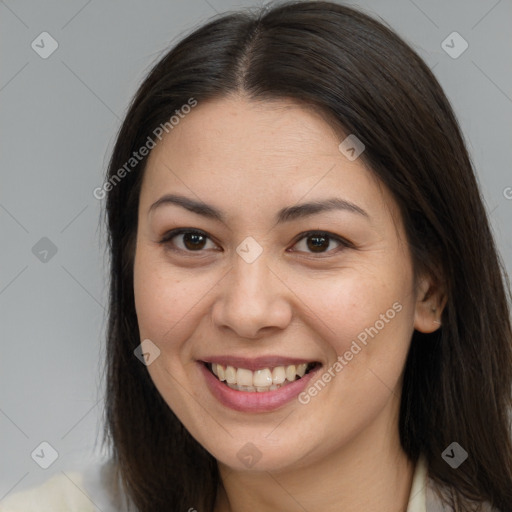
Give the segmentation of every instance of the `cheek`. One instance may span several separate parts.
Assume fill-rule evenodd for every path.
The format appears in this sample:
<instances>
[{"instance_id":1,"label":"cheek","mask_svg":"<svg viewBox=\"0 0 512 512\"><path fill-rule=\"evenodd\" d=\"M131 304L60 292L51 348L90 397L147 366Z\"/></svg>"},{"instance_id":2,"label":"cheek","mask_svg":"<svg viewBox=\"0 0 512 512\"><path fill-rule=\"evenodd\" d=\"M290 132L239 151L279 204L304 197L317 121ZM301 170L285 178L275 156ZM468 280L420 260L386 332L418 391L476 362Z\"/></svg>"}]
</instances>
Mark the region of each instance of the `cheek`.
<instances>
[{"instance_id":1,"label":"cheek","mask_svg":"<svg viewBox=\"0 0 512 512\"><path fill-rule=\"evenodd\" d=\"M404 292L400 283L386 283L380 274L377 279L373 274L354 272L342 272L337 276L323 280L298 283L296 289L303 289L302 296L304 302L314 313L319 322L324 323L324 331L327 338L340 339L340 348L344 347L343 340L347 337L356 336L367 327L374 325L380 319L380 315L390 310L386 318L397 319L401 315L395 314L398 308L393 309L393 304L402 300L404 296Z\"/></svg>"},{"instance_id":2,"label":"cheek","mask_svg":"<svg viewBox=\"0 0 512 512\"><path fill-rule=\"evenodd\" d=\"M328 280L311 282L302 284L304 301L314 313L315 333L326 341L330 351L333 365L336 360L340 363L332 372L343 377L335 379L335 387L341 386L350 388L355 384L359 390L366 390L357 396L359 400L373 400L368 396L363 396L380 380L393 386L397 381L404 365L413 329L414 315L414 305L410 291L410 277L404 267L399 273L396 266L389 265L377 268L361 267L343 270Z\"/></svg>"},{"instance_id":3,"label":"cheek","mask_svg":"<svg viewBox=\"0 0 512 512\"><path fill-rule=\"evenodd\" d=\"M197 269L178 268L170 264L161 253L150 247L140 246L137 251L134 264L134 290L135 306L141 339L149 338L159 345L162 351L175 351L192 336L202 318L207 312L208 291L214 288L219 278L218 274L211 272L201 272Z\"/></svg>"},{"instance_id":4,"label":"cheek","mask_svg":"<svg viewBox=\"0 0 512 512\"><path fill-rule=\"evenodd\" d=\"M141 338L149 338L160 344L165 338L166 333L185 316L187 309L187 303L185 299L189 294L181 278L165 269L150 252L139 247L137 250L134 265L134 292L135 306Z\"/></svg>"}]
</instances>

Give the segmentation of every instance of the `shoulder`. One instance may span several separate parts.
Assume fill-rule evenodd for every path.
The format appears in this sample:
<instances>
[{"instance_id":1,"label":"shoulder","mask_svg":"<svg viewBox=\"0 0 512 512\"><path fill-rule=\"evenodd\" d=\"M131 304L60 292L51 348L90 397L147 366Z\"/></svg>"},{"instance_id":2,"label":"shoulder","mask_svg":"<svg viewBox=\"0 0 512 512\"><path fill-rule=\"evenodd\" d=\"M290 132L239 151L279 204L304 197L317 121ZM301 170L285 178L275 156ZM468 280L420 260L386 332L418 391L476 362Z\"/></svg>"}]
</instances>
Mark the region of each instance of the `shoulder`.
<instances>
[{"instance_id":1,"label":"shoulder","mask_svg":"<svg viewBox=\"0 0 512 512\"><path fill-rule=\"evenodd\" d=\"M20 492L9 495L0 502L0 512L34 512L67 511L94 512L94 506L80 490L83 485L83 474L76 472L71 472L64 474L58 474L53 476L43 483Z\"/></svg>"},{"instance_id":2,"label":"shoulder","mask_svg":"<svg viewBox=\"0 0 512 512\"><path fill-rule=\"evenodd\" d=\"M80 471L64 471L53 476L41 484L20 492L9 495L0 502L0 512L95 512L99 509L103 512L118 512L127 510L126 505L118 490L113 463L109 461L98 464L93 464Z\"/></svg>"}]
</instances>

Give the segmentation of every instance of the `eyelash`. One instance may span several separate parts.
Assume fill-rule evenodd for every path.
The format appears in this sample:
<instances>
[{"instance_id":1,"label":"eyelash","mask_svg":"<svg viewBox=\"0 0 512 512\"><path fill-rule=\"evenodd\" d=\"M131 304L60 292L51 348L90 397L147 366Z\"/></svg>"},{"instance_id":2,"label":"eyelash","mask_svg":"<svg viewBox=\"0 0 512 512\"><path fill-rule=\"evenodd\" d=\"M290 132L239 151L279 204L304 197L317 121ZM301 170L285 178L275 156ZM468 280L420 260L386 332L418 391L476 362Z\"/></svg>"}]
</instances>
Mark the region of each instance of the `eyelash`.
<instances>
[{"instance_id":1,"label":"eyelash","mask_svg":"<svg viewBox=\"0 0 512 512\"><path fill-rule=\"evenodd\" d=\"M314 253L316 252L308 252L309 255L319 255L315 257L324 257L332 252L337 253L341 250L348 248L355 248L354 244L339 236L325 231L312 231L300 233L293 244L295 245L302 240L315 235L328 238L329 241L333 240L339 243L340 247L324 252ZM211 241L210 237L204 232L200 230L188 228L178 228L165 233L158 243L162 245L170 246L170 249L176 252L187 253L187 255L191 255L194 253L201 253L205 249L200 249L196 251L180 249L178 248L172 247L170 243L173 238L183 234L194 234L201 235ZM294 252L301 252L299 251L291 251Z\"/></svg>"}]
</instances>

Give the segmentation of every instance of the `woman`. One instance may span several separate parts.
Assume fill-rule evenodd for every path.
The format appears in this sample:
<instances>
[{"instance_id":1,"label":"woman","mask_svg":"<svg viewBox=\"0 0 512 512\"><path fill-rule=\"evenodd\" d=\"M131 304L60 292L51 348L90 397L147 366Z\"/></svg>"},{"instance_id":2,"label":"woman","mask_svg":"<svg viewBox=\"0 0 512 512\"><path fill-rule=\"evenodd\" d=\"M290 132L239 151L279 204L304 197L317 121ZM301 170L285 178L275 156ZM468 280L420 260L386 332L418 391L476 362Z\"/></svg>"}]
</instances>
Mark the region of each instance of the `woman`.
<instances>
[{"instance_id":1,"label":"woman","mask_svg":"<svg viewBox=\"0 0 512 512\"><path fill-rule=\"evenodd\" d=\"M111 255L111 286L108 337L107 437L114 452L99 481L81 479L89 498L75 491L65 510L94 510L92 502L103 498L101 510L178 511L420 511L512 510L512 451L509 420L512 376L512 339L505 278L461 132L445 94L424 62L390 29L354 9L328 2L291 2L256 14L236 13L223 16L194 31L157 63L138 91L120 130L104 185L94 193L105 196ZM39 501L65 499L64 484L56 477L29 496ZM4 511L21 510L22 495L4 504Z\"/></svg>"}]
</instances>

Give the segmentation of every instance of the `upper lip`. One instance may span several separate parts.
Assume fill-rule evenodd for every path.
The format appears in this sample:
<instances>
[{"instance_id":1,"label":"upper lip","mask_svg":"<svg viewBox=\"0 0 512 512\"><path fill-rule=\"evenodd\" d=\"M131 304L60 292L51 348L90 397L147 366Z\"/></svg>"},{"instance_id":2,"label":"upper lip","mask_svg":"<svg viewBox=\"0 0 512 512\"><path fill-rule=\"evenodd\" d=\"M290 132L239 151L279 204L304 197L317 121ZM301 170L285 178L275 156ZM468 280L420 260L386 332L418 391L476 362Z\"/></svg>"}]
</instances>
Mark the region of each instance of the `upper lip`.
<instances>
[{"instance_id":1,"label":"upper lip","mask_svg":"<svg viewBox=\"0 0 512 512\"><path fill-rule=\"evenodd\" d=\"M319 362L315 359L311 359L293 358L274 355L263 356L252 358L239 357L226 355L227 356L212 356L201 359L202 362L207 363L214 363L226 366L232 366L236 368L242 368L254 371L261 369L272 367L305 364L315 362Z\"/></svg>"}]
</instances>

